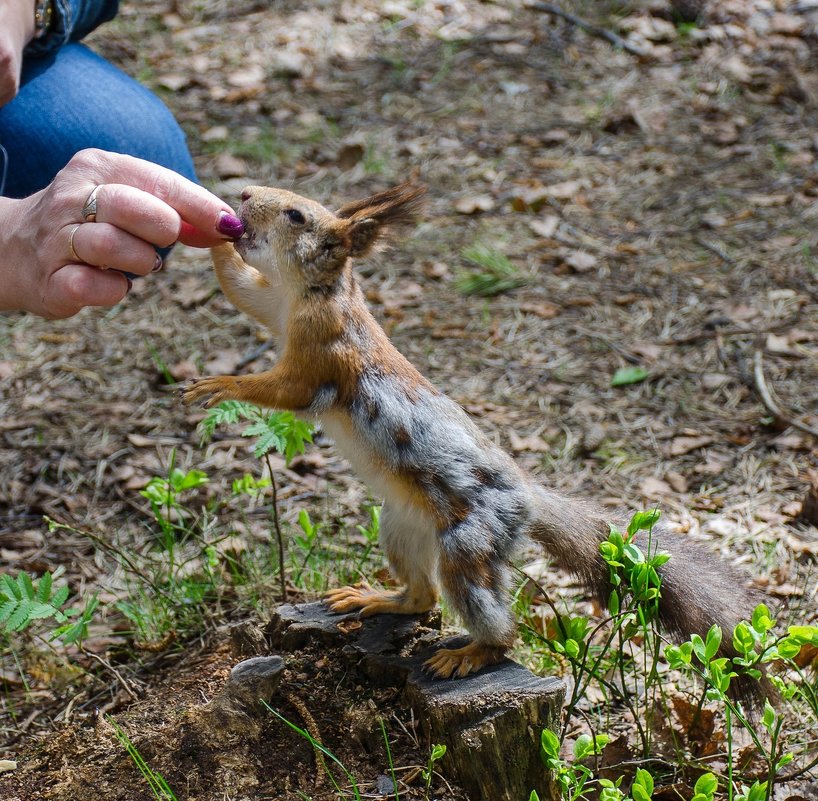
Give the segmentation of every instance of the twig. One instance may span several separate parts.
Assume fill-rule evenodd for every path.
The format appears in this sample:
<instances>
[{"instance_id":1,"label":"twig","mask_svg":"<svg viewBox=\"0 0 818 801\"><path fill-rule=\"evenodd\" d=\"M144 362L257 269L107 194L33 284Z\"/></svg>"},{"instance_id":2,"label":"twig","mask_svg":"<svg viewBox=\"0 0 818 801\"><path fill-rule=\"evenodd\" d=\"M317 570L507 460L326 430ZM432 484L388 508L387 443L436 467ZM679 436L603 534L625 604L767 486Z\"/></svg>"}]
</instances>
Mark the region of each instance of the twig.
<instances>
[{"instance_id":1,"label":"twig","mask_svg":"<svg viewBox=\"0 0 818 801\"><path fill-rule=\"evenodd\" d=\"M579 28L589 35L606 40L615 47L621 48L632 55L642 58L648 57L648 52L641 48L627 41L611 31L592 24L570 13L551 3L545 2L531 2L527 7L558 17Z\"/></svg>"},{"instance_id":2,"label":"twig","mask_svg":"<svg viewBox=\"0 0 818 801\"><path fill-rule=\"evenodd\" d=\"M754 354L754 377L755 387L762 402L767 411L782 423L793 427L818 439L818 430L787 415L783 412L774 399L766 382L763 370L763 355L761 350L757 349Z\"/></svg>"},{"instance_id":3,"label":"twig","mask_svg":"<svg viewBox=\"0 0 818 801\"><path fill-rule=\"evenodd\" d=\"M265 453L265 459L270 477L272 514L273 523L278 545L280 584L282 599L283 604L287 602L287 593L285 568L284 542L280 524L278 506L278 496L277 485L274 472L269 457L269 453Z\"/></svg>"},{"instance_id":4,"label":"twig","mask_svg":"<svg viewBox=\"0 0 818 801\"><path fill-rule=\"evenodd\" d=\"M301 699L291 693L285 696L286 700L297 710L303 721L306 729L316 743L322 746L324 745L321 735L316 722L309 710ZM328 770L321 756L321 752L315 748L318 758L316 760L316 769L315 788L319 787L322 783L324 775L322 767L324 771Z\"/></svg>"},{"instance_id":5,"label":"twig","mask_svg":"<svg viewBox=\"0 0 818 801\"><path fill-rule=\"evenodd\" d=\"M267 351L275 346L274 340L269 339L247 353L236 363L236 369L240 369L255 361Z\"/></svg>"},{"instance_id":6,"label":"twig","mask_svg":"<svg viewBox=\"0 0 818 801\"><path fill-rule=\"evenodd\" d=\"M700 237L697 237L693 240L702 247L718 256L722 261L729 265L735 265L735 260L726 253L726 251L717 244L706 240Z\"/></svg>"},{"instance_id":7,"label":"twig","mask_svg":"<svg viewBox=\"0 0 818 801\"><path fill-rule=\"evenodd\" d=\"M716 337L752 336L761 333L776 332L780 330L790 328L801 319L800 314L764 327L742 328L730 328L715 326L711 329L680 337L666 338L658 341L659 345L676 345L689 344L704 339L708 339Z\"/></svg>"},{"instance_id":8,"label":"twig","mask_svg":"<svg viewBox=\"0 0 818 801\"><path fill-rule=\"evenodd\" d=\"M108 671L114 676L117 681L128 694L134 702L140 699L133 690L124 678L113 666L100 656L88 650L81 646L80 650L84 655L97 661Z\"/></svg>"}]
</instances>

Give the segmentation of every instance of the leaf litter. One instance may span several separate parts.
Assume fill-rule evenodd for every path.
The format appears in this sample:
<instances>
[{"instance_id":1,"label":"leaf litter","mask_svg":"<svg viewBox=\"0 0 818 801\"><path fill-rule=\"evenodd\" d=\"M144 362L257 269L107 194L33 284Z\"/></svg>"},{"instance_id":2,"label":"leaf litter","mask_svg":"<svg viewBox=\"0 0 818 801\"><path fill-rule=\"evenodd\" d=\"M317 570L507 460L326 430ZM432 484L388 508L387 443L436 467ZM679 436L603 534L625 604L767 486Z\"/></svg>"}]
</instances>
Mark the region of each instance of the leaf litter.
<instances>
[{"instance_id":1,"label":"leaf litter","mask_svg":"<svg viewBox=\"0 0 818 801\"><path fill-rule=\"evenodd\" d=\"M672 524L741 564L801 617L814 615L818 443L810 435L777 429L758 399L752 368L754 351L765 350L765 377L787 414L818 425L818 301L816 139L810 121L816 99L815 13L782 3L731 1L712 5L707 22L683 34L663 16L660 3L639 4L620 17L619 31L648 53L642 63L530 9L490 4L405 2L269 7L211 1L124 5L118 20L93 36L93 46L158 90L185 127L204 183L234 204L246 182L286 185L334 206L415 175L431 187L429 208L418 230L390 253L360 266L364 289L400 349L468 410L529 469L557 488L626 507L657 501ZM0 371L0 546L7 569L40 572L63 564L71 586L111 590L89 544L67 534L44 536L43 514L70 521L128 547L141 548L143 510L136 490L165 469L172 449L181 465L209 471L215 493L229 494L232 478L254 469L247 442L225 439L202 451L195 430L198 412L180 407L165 381L236 364L259 347L258 330L219 294L204 254L178 247L166 270L139 284L123 306L56 323L11 315L2 320L4 348ZM43 665L28 692L7 680L2 734L15 758L46 734L41 798L75 798L80 780L98 788L100 798L144 797L115 741L94 720L94 703L119 714L132 703L114 681L98 692L47 686L59 666ZM127 721L148 734L156 753L179 734L162 707L183 688L193 699L217 680L226 662L218 631L196 648L128 673L139 701ZM366 494L325 440L299 468L282 472L285 519L294 520L300 508L325 510L348 526L366 522ZM464 298L458 288L463 251L484 242L506 257L519 278L494 295ZM618 370L637 377L633 355L650 365L650 379L610 386ZM13 770L0 781L0 794L21 793ZM70 759L73 779L55 780L62 755ZM267 350L241 370L263 369L275 355ZM682 731L687 713L679 707L672 726ZM690 748L702 748L700 733L687 732ZM99 776L106 770L116 781L103 791Z\"/></svg>"}]
</instances>

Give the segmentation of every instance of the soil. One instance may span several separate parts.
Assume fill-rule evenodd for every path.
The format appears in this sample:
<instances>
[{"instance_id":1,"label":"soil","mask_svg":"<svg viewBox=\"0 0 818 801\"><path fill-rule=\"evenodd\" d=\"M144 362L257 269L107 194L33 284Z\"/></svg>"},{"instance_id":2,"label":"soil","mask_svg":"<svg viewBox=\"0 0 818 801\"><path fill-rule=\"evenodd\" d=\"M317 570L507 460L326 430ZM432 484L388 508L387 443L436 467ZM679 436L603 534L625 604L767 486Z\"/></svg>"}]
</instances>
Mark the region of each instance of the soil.
<instances>
[{"instance_id":1,"label":"soil","mask_svg":"<svg viewBox=\"0 0 818 801\"><path fill-rule=\"evenodd\" d=\"M235 205L246 183L286 186L334 207L413 177L429 185L429 205L418 229L387 254L362 262L358 272L375 313L398 347L544 483L612 507L660 507L671 524L743 568L786 619L815 620L818 529L801 504L818 480L818 218L816 20L778 0L713 3L705 24L674 26L663 3L577 3L574 11L623 34L646 51L641 60L542 12L516 3L422 2L261 3L178 0L124 5L118 19L92 36L92 46L160 93L187 131L203 184ZM258 351L266 336L221 297L206 254L179 246L163 272L137 283L124 304L57 323L14 314L0 319L0 558L10 571L42 572L64 564L70 586L112 601L123 584L88 538L67 532L48 533L43 514L126 548L139 547L149 509L138 491L174 457L180 466L204 469L212 479L202 498L228 494L232 479L256 469L246 440L225 436L202 448L195 427L202 413L182 407L168 378L265 369L275 350ZM147 798L147 791L101 712L112 712L154 770L163 773L180 799L338 797L328 784L314 789L315 759L305 740L268 720L257 739L230 748L248 772L233 771L230 785L216 756L186 752L186 714L221 683L231 662L223 631L212 631L184 649L121 666L124 684L107 672L85 685L51 667L30 678L28 693L5 667L1 755L37 768L0 778L0 798ZM358 705L387 716L391 699L346 682L327 653L305 662L303 702L317 710L327 743L371 791L386 767L378 743L353 738L344 717ZM324 439L280 474L283 518L292 522L303 507L340 529L366 522L367 493ZM458 281L472 268L463 251L479 243L507 256L524 285L493 297L465 295ZM429 747L415 741L410 710L390 730L400 767L425 764ZM641 368L644 380L611 386L620 368ZM460 797L438 781L435 798ZM117 648L96 643L109 664Z\"/></svg>"}]
</instances>

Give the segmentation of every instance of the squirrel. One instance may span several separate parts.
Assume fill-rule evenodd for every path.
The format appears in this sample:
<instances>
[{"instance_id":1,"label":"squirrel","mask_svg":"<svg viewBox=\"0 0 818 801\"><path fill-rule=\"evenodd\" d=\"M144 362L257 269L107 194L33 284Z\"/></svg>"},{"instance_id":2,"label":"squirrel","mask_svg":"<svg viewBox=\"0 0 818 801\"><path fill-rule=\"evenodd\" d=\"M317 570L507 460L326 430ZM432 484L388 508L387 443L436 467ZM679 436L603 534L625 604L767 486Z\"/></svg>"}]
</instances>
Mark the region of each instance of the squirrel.
<instances>
[{"instance_id":1,"label":"squirrel","mask_svg":"<svg viewBox=\"0 0 818 801\"><path fill-rule=\"evenodd\" d=\"M214 268L224 293L234 305L270 329L280 344L280 356L272 369L253 375L207 377L191 381L183 392L186 403L208 398L208 407L230 398L309 415L317 420L374 493L385 499L380 519L380 541L400 590L376 590L365 583L329 591L324 599L335 612L418 614L434 608L441 592L461 618L473 639L466 647L438 649L425 665L437 677L463 676L503 660L516 638L516 623L510 608L511 558L531 539L544 547L558 567L577 575L604 604L612 587L598 546L609 535L609 517L587 503L552 492L525 471L479 429L457 403L438 390L395 348L368 308L351 263L373 251L397 228L414 222L426 188L406 183L332 211L311 200L281 189L250 186L243 191L239 215L246 228L242 239L212 249ZM676 635L705 634L715 622L727 633L755 606L752 593L725 562L660 524L652 532L652 543L672 557L661 569L660 623Z\"/></svg>"}]
</instances>

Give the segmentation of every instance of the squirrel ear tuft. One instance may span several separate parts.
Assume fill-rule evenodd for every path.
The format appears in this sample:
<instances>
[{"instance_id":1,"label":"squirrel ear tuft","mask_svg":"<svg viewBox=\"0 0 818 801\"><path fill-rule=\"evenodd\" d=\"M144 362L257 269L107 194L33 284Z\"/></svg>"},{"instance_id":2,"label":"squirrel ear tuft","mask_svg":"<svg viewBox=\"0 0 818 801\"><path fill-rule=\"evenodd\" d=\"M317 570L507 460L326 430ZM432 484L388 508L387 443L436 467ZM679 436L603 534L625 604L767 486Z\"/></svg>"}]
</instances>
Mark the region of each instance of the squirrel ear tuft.
<instances>
[{"instance_id":1,"label":"squirrel ear tuft","mask_svg":"<svg viewBox=\"0 0 818 801\"><path fill-rule=\"evenodd\" d=\"M370 197L344 205L336 214L340 219L349 221L346 232L350 242L350 256L363 256L398 227L412 225L422 205L422 197L426 190L423 186L405 183Z\"/></svg>"}]
</instances>

